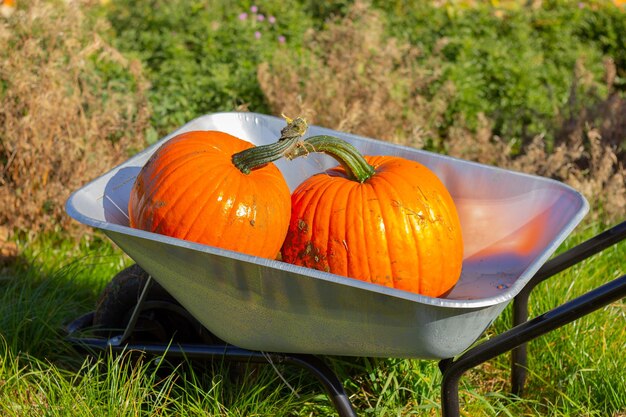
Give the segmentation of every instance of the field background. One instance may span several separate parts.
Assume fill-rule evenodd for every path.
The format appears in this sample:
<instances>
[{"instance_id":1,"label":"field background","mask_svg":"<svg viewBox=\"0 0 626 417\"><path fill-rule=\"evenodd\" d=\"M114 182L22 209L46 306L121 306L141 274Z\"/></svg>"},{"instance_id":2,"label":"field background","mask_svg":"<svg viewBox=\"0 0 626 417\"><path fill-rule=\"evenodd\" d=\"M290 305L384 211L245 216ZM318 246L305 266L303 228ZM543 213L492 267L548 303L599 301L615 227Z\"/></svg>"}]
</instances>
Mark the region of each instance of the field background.
<instances>
[{"instance_id":1,"label":"field background","mask_svg":"<svg viewBox=\"0 0 626 417\"><path fill-rule=\"evenodd\" d=\"M122 355L85 359L66 344L59 330L68 321L92 308L107 281L130 262L128 258L98 233L75 224L62 209L68 194L192 118L211 112L235 110L304 117L314 124L560 180L580 190L591 203L591 212L562 247L560 252L623 220L626 209L626 12L620 2L598 1L288 1L34 0L2 5L0 20L0 309L0 414L12 416L259 415L333 415L327 399L304 374L281 368L289 386L269 367L234 371L224 364L214 364L214 373ZM462 383L463 410L468 415L626 416L626 309L623 300L530 344L528 388L523 400L508 395L508 359L505 355L468 373ZM435 363L394 359L328 358L346 385L355 406L369 415L439 415L439 375ZM623 243L541 285L532 301L531 314L539 314L625 272L626 250ZM503 331L511 322L508 308L484 337Z\"/></svg>"}]
</instances>

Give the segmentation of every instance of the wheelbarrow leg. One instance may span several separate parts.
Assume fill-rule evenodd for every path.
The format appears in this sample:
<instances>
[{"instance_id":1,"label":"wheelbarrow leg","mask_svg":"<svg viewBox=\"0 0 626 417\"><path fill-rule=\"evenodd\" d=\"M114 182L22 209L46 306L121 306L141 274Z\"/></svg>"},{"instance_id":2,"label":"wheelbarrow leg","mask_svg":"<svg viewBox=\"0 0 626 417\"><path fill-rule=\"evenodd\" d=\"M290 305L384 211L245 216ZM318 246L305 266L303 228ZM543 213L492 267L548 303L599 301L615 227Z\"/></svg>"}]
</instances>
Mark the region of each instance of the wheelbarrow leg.
<instances>
[{"instance_id":1,"label":"wheelbarrow leg","mask_svg":"<svg viewBox=\"0 0 626 417\"><path fill-rule=\"evenodd\" d=\"M514 348L511 352L511 390L512 394L522 397L527 375L527 343L524 343ZM530 291L525 291L519 294L514 300L513 307L513 327L528 321L528 306Z\"/></svg>"},{"instance_id":2,"label":"wheelbarrow leg","mask_svg":"<svg viewBox=\"0 0 626 417\"><path fill-rule=\"evenodd\" d=\"M574 321L611 303L626 297L626 274L616 279L558 307L517 326L469 350L455 359L447 359L440 362L440 368L443 374L442 387L442 413L444 417L459 417L459 403L458 388L460 377L468 370L518 346Z\"/></svg>"},{"instance_id":3,"label":"wheelbarrow leg","mask_svg":"<svg viewBox=\"0 0 626 417\"><path fill-rule=\"evenodd\" d=\"M454 362L453 359L446 359L439 362L439 368L443 376L441 388L441 397L442 417L456 417L460 416L459 393L459 386L460 378L463 372L455 372L451 369Z\"/></svg>"},{"instance_id":4,"label":"wheelbarrow leg","mask_svg":"<svg viewBox=\"0 0 626 417\"><path fill-rule=\"evenodd\" d=\"M284 362L299 366L313 374L324 387L329 397L333 403L340 417L355 417L357 416L347 395L342 384L335 373L319 358L313 355L285 355L283 358Z\"/></svg>"},{"instance_id":5,"label":"wheelbarrow leg","mask_svg":"<svg viewBox=\"0 0 626 417\"><path fill-rule=\"evenodd\" d=\"M128 323L122 335L113 337L109 339L109 343L115 346L119 346L126 342L133 332L137 323L140 314L144 304L148 296L149 291L152 284L152 277L149 275L139 296Z\"/></svg>"},{"instance_id":6,"label":"wheelbarrow leg","mask_svg":"<svg viewBox=\"0 0 626 417\"><path fill-rule=\"evenodd\" d=\"M513 327L526 322L529 316L528 307L530 294L537 285L547 279L617 243L626 238L626 221L607 230L546 262L515 298L513 304ZM512 350L511 355L511 390L514 395L522 396L526 379L527 359L527 344L523 343Z\"/></svg>"}]
</instances>

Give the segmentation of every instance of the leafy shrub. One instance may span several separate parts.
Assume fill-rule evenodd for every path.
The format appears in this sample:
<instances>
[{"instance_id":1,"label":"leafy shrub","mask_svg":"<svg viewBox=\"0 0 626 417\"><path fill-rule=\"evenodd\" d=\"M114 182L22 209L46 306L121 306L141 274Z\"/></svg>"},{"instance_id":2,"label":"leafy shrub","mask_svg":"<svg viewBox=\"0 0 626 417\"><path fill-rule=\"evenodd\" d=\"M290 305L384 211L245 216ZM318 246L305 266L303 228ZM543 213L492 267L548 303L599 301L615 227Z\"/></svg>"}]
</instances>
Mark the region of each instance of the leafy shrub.
<instances>
[{"instance_id":1,"label":"leafy shrub","mask_svg":"<svg viewBox=\"0 0 626 417\"><path fill-rule=\"evenodd\" d=\"M0 115L0 225L35 232L69 226L70 220L64 211L64 204L70 192L127 157L128 153L143 147L143 133L150 113L144 93L146 86L139 62L130 61L96 35L102 22L93 22L83 14L80 7L62 2L52 3L34 0L27 3L7 20L0 22Z\"/></svg>"},{"instance_id":2,"label":"leafy shrub","mask_svg":"<svg viewBox=\"0 0 626 417\"><path fill-rule=\"evenodd\" d=\"M414 64L420 53L418 49L386 37L384 21L379 13L368 8L365 4L357 2L345 17L328 22L325 30L308 32L305 38L305 47L300 50L288 49L275 54L273 61L264 63L259 70L259 81L274 113L298 114L303 115L312 123L381 139L420 146L437 141L438 134L436 127L441 124L445 113L446 103L454 97L454 92L441 89L435 94L428 94L429 86L438 80L439 74L434 66L426 68Z\"/></svg>"},{"instance_id":3,"label":"leafy shrub","mask_svg":"<svg viewBox=\"0 0 626 417\"><path fill-rule=\"evenodd\" d=\"M86 0L71 3L34 0L0 23L0 200L0 224L36 231L69 224L62 207L68 193L144 146L144 137L151 141L201 114L235 109L294 116L304 113L313 123L555 178L571 183L610 215L624 213L624 166L626 147L626 19L623 12L607 3L540 1L527 6L515 1L502 2L516 7L494 8L495 2L427 2L339 0L321 3L308 0L226 1L166 0L98 2Z\"/></svg>"},{"instance_id":4,"label":"leafy shrub","mask_svg":"<svg viewBox=\"0 0 626 417\"><path fill-rule=\"evenodd\" d=\"M588 84L577 84L580 89L594 88L607 93L603 82L603 50L594 43L594 39L579 35L591 12L588 8L581 8L574 2L547 3L541 7L531 8L499 9L486 2L477 2L477 6L458 13L450 13L448 9L423 5L419 7L406 7L402 13L394 12L387 15L390 22L389 29L393 35L423 49L426 57L439 50L443 55L442 65L445 75L431 87L435 91L448 81L453 83L458 93L447 109L447 123L441 133L445 134L445 128L453 124L455 115L462 115L470 128L476 128L479 114L484 114L493 120L494 134L512 141L530 142L535 135L542 133L549 142L553 139L553 121L559 110L567 103L577 62L583 60L591 77Z\"/></svg>"},{"instance_id":5,"label":"leafy shrub","mask_svg":"<svg viewBox=\"0 0 626 417\"><path fill-rule=\"evenodd\" d=\"M584 193L596 208L601 208L610 215L619 215L626 207L624 173L624 97L616 90L617 66L588 44L584 50L564 42L560 51L557 39L571 32L547 25L552 34L542 33L528 18L516 17L504 22L487 8L467 11L468 20L452 29L444 28L451 17L433 7L423 13L415 12L424 22L414 32L427 31L427 36L421 37L406 29L414 25L391 23L382 12L357 1L347 15L327 24L325 30L309 33L302 50L285 50L260 67L259 80L274 113L305 114L315 123L368 136L445 152L454 156L555 178L569 183ZM438 37L434 28L450 32L449 36ZM426 46L411 41L411 36L422 39ZM387 34L397 32L405 37L391 37ZM570 11L561 11L563 20Z\"/></svg>"},{"instance_id":6,"label":"leafy shrub","mask_svg":"<svg viewBox=\"0 0 626 417\"><path fill-rule=\"evenodd\" d=\"M607 56L611 57L616 67L616 75L615 86L622 91L626 91L626 7L623 3L621 8L605 5L602 7L588 8L587 12L582 14L572 32L577 39L585 39L597 46Z\"/></svg>"},{"instance_id":7,"label":"leafy shrub","mask_svg":"<svg viewBox=\"0 0 626 417\"><path fill-rule=\"evenodd\" d=\"M269 109L256 78L257 66L279 48L300 48L303 29L309 26L309 18L302 5L294 1L264 1L257 6L245 1L220 1L200 2L155 0L142 2L119 0L107 5L106 12L114 30L112 41L121 50L139 57L144 63L152 85L149 95L153 110L152 124L159 136L200 115L211 112L245 109L266 113Z\"/></svg>"}]
</instances>

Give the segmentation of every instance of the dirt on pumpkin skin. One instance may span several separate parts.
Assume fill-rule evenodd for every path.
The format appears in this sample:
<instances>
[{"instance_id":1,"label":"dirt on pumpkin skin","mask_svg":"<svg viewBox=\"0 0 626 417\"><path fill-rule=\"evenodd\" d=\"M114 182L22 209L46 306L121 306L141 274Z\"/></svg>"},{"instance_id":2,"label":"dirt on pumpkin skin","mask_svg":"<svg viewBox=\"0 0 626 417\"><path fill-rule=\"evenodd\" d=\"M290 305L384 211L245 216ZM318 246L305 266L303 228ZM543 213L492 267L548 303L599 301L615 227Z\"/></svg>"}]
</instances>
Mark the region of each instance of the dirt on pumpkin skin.
<instances>
[{"instance_id":1,"label":"dirt on pumpkin skin","mask_svg":"<svg viewBox=\"0 0 626 417\"><path fill-rule=\"evenodd\" d=\"M300 252L297 257L300 263L300 265L319 270L327 272L330 272L330 266L328 265L327 258L326 254L322 252L319 248L315 247L312 242L307 242L303 251Z\"/></svg>"}]
</instances>

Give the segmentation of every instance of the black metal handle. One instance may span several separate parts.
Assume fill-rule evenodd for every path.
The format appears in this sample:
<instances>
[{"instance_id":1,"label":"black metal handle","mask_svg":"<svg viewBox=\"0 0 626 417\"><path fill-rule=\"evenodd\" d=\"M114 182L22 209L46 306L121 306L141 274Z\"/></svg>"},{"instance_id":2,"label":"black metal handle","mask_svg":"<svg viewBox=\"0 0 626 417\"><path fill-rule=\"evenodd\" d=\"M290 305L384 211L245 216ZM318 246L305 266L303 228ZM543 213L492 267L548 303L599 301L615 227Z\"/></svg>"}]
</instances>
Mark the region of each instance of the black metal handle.
<instances>
[{"instance_id":1,"label":"black metal handle","mask_svg":"<svg viewBox=\"0 0 626 417\"><path fill-rule=\"evenodd\" d=\"M551 310L546 313L528 321L528 301L530 293L541 282L621 241L626 239L626 221L609 229L546 262L524 288L515 298L513 308L513 328L469 350L455 360L451 359L442 360L439 364L443 376L442 387L442 412L445 417L459 417L459 407L458 386L460 378L466 371L512 349L512 391L518 395L522 392L526 376L526 346L527 342L588 314L616 300L626 297L626 274L577 298Z\"/></svg>"},{"instance_id":2,"label":"black metal handle","mask_svg":"<svg viewBox=\"0 0 626 417\"><path fill-rule=\"evenodd\" d=\"M93 318L93 313L81 317L66 327L68 334L67 340L78 348L82 348L87 351L99 351L110 350L114 352L140 351L150 355L167 355L172 357L197 358L201 359L214 358L224 358L228 360L243 362L288 364L300 367L315 376L324 388L335 408L339 417L358 417L338 376L316 355L300 354L269 353L249 350L226 344L207 345L197 344L163 344L159 343L141 344L112 344L109 340L85 337L73 337L72 334L90 325Z\"/></svg>"},{"instance_id":3,"label":"black metal handle","mask_svg":"<svg viewBox=\"0 0 626 417\"><path fill-rule=\"evenodd\" d=\"M520 345L567 324L596 310L610 303L626 297L626 274L616 279L527 322L520 324L509 330L469 350L455 360L449 359L440 362L440 368L443 374L442 389L442 407L443 415L447 417L459 416L459 405L458 388L459 380L464 372Z\"/></svg>"},{"instance_id":4,"label":"black metal handle","mask_svg":"<svg viewBox=\"0 0 626 417\"><path fill-rule=\"evenodd\" d=\"M537 285L547 279L584 260L621 241L626 239L626 221L611 228L557 256L545 263L515 298L513 304L513 327L528 321L529 316L528 307L530 294ZM526 379L527 357L527 345L524 343L511 350L511 390L514 395L522 396Z\"/></svg>"}]
</instances>

